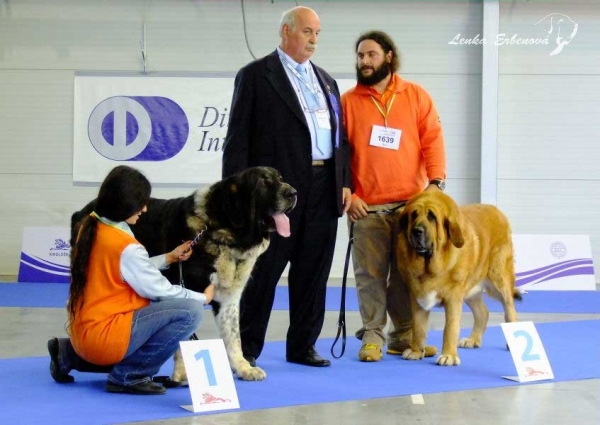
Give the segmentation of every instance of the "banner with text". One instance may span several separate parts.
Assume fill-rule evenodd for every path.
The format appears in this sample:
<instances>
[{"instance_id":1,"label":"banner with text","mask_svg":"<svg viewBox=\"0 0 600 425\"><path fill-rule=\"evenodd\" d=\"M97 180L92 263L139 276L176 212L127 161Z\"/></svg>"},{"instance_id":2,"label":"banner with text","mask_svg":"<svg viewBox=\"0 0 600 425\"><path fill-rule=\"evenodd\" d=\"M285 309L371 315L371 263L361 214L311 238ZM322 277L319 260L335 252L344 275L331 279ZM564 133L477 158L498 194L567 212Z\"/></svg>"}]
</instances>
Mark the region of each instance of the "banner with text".
<instances>
[{"instance_id":1,"label":"banner with text","mask_svg":"<svg viewBox=\"0 0 600 425\"><path fill-rule=\"evenodd\" d=\"M110 169L118 165L125 164L139 169L154 183L211 183L221 179L221 160L224 138L226 134L233 87L233 78L166 77L148 76L96 76L76 75L74 83L74 141L73 178L75 182L101 182Z\"/></svg>"},{"instance_id":2,"label":"banner with text","mask_svg":"<svg viewBox=\"0 0 600 425\"><path fill-rule=\"evenodd\" d=\"M513 241L515 253L516 287L528 290L596 290L596 285L589 235L557 235L513 234Z\"/></svg>"},{"instance_id":3,"label":"banner with text","mask_svg":"<svg viewBox=\"0 0 600 425\"><path fill-rule=\"evenodd\" d=\"M135 75L94 75L76 74L74 82L74 135L73 182L101 182L109 171L117 165L125 164L139 169L154 183L179 184L209 184L220 180L223 143L226 135L234 83L234 77L224 77ZM354 79L339 79L338 84L342 92L356 84Z\"/></svg>"},{"instance_id":4,"label":"banner with text","mask_svg":"<svg viewBox=\"0 0 600 425\"><path fill-rule=\"evenodd\" d=\"M68 227L26 227L23 229L22 252L21 252L18 278L18 282L63 283L69 283L70 279L70 247L69 243L70 231Z\"/></svg>"}]
</instances>

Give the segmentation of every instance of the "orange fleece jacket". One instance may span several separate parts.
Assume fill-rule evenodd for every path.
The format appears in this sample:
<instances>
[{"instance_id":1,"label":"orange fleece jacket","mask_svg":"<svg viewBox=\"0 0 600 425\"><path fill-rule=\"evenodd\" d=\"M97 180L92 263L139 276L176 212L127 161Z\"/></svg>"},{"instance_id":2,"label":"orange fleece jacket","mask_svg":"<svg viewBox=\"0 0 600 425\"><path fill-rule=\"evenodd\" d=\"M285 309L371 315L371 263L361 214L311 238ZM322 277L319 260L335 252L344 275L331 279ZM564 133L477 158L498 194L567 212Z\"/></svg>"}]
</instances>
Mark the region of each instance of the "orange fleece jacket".
<instances>
[{"instance_id":1,"label":"orange fleece jacket","mask_svg":"<svg viewBox=\"0 0 600 425\"><path fill-rule=\"evenodd\" d=\"M444 141L441 125L437 111L429 94L418 84L403 80L395 73L385 92L380 94L372 88L358 84L342 95L343 116L351 150L351 171L354 187L353 197L359 197L369 205L376 205L406 200L422 191L429 180L446 177L446 167ZM387 106L395 93L395 98L387 119L388 127L402 130L399 150L393 150L369 145L373 125L384 126L384 119L372 100L371 96L380 101L379 106L385 111L383 105Z\"/></svg>"},{"instance_id":2,"label":"orange fleece jacket","mask_svg":"<svg viewBox=\"0 0 600 425\"><path fill-rule=\"evenodd\" d=\"M88 277L84 290L82 307L77 311L70 330L70 337L75 350L82 358L96 365L109 365L117 363L123 359L129 345L133 315L134 311L150 304L149 300L140 296L122 279L120 271L120 260L122 252L129 244L140 244L137 240L122 230L102 223L98 223L96 239L92 248L88 268Z\"/></svg>"}]
</instances>

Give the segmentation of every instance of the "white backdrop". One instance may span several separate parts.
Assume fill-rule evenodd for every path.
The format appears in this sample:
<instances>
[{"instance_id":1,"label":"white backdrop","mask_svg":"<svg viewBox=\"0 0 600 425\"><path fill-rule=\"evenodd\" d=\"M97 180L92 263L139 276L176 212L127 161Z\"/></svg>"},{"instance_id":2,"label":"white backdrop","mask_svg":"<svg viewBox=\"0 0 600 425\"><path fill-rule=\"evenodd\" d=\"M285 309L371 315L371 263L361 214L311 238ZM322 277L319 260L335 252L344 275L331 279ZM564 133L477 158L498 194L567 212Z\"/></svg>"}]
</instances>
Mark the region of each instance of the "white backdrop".
<instances>
[{"instance_id":1,"label":"white backdrop","mask_svg":"<svg viewBox=\"0 0 600 425\"><path fill-rule=\"evenodd\" d=\"M73 182L74 126L74 76L86 74L140 74L144 67L139 43L145 43L147 77L163 73L198 75L232 79L242 66L273 51L279 41L277 27L282 12L293 6L293 2L247 1L243 12L238 0L148 2L144 0L121 2L99 2L94 0L12 1L9 7L0 8L0 144L0 274L17 275L24 226L68 226L71 214L97 195L97 182ZM547 25L535 24L551 13L563 13L578 24L577 36L556 56L544 45L503 45L498 48L499 69L497 167L498 206L508 215L514 234L590 234L595 260L600 252L600 166L600 150L596 148L600 122L595 118L600 107L600 48L600 3L596 1L500 1L500 33L539 36L550 30ZM448 192L461 204L480 200L482 107L482 45L449 45L456 36L472 37L483 32L483 2L467 1L306 1L301 4L314 8L321 18L322 30L313 60L337 78L352 78L354 71L354 41L361 32L378 28L391 34L401 52L401 76L424 86L431 93L442 118L447 150ZM162 198L189 195L197 184L155 184L152 195ZM332 276L340 277L347 240L346 222L341 219ZM201 114L190 119L190 132L197 130L202 118ZM200 104L204 93L196 93Z\"/></svg>"}]
</instances>

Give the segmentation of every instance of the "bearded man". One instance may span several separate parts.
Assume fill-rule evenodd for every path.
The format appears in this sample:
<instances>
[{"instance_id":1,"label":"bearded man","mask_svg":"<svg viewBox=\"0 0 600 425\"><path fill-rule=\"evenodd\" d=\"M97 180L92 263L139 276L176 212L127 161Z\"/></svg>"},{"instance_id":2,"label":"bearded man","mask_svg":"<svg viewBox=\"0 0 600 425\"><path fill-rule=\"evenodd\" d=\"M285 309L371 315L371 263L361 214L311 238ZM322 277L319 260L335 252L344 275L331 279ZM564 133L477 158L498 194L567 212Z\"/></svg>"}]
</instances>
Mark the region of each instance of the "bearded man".
<instances>
[{"instance_id":1,"label":"bearded man","mask_svg":"<svg viewBox=\"0 0 600 425\"><path fill-rule=\"evenodd\" d=\"M350 144L351 174L354 190L348 216L348 225L353 227L354 240L352 257L361 317L363 326L356 332L356 337L363 341L358 356L360 361L375 362L382 358L382 347L387 344L387 354L401 355L409 345L412 335L411 307L407 286L401 279L395 256L395 249L398 232L398 219L406 200L425 190L444 190L446 171L444 140L438 113L429 94L419 85L402 79L398 74L400 59L395 44L385 32L371 31L360 36L355 44L357 85L341 97L344 123ZM433 356L436 352L435 347L426 347L425 356ZM387 336L384 332L389 314L391 321Z\"/></svg>"}]
</instances>

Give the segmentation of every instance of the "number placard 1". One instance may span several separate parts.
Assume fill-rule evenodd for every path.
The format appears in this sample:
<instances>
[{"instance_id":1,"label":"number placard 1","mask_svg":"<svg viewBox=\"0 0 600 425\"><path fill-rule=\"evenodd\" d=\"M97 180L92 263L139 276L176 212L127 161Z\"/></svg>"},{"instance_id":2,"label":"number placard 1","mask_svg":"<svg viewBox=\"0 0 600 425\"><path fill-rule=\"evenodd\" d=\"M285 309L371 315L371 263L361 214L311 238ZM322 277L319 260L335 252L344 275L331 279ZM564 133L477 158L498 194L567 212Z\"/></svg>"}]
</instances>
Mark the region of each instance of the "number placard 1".
<instances>
[{"instance_id":1,"label":"number placard 1","mask_svg":"<svg viewBox=\"0 0 600 425\"><path fill-rule=\"evenodd\" d=\"M236 388L224 344L222 339L203 340L181 341L180 345L189 385L192 402L191 406L180 406L195 413L231 409L236 409L240 407Z\"/></svg>"},{"instance_id":2,"label":"number placard 1","mask_svg":"<svg viewBox=\"0 0 600 425\"><path fill-rule=\"evenodd\" d=\"M502 323L501 327L509 347L518 375L519 376L503 376L503 378L513 380L520 382L530 382L534 381L554 379L552 370L541 340L533 322L522 322Z\"/></svg>"}]
</instances>

